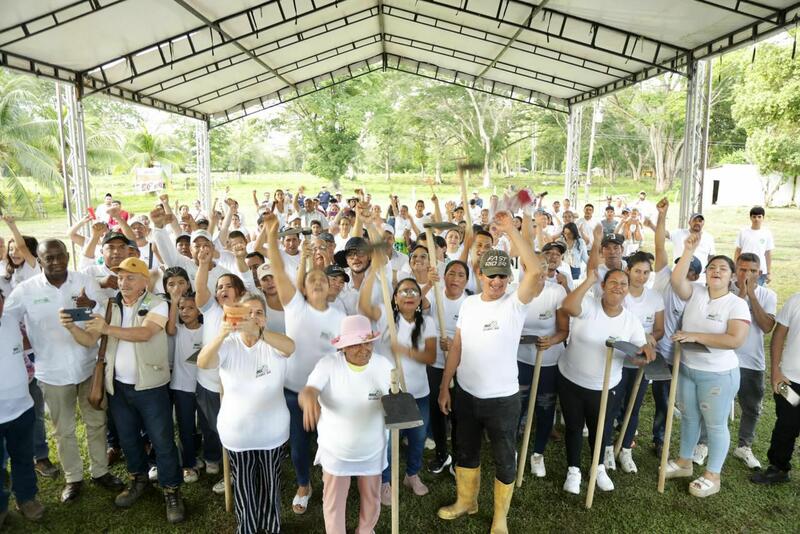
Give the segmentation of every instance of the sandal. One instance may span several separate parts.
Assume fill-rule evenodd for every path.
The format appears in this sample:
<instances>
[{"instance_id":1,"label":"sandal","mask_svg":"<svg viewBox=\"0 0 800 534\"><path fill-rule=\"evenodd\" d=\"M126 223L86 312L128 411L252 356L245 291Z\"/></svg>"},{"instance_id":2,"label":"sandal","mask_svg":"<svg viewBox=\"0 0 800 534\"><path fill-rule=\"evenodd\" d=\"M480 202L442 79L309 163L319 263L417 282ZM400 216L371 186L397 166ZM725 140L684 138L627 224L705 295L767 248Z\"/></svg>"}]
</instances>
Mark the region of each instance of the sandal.
<instances>
[{"instance_id":1,"label":"sandal","mask_svg":"<svg viewBox=\"0 0 800 534\"><path fill-rule=\"evenodd\" d=\"M307 510L309 500L313 492L311 487L309 485L309 491L307 495L303 496L296 494L293 499L292 504L292 509L295 514L300 515L304 514Z\"/></svg>"},{"instance_id":2,"label":"sandal","mask_svg":"<svg viewBox=\"0 0 800 534\"><path fill-rule=\"evenodd\" d=\"M679 465L676 461L669 459L665 471L665 479L669 479L689 477L693 476L693 470L692 466L688 467L683 467Z\"/></svg>"},{"instance_id":3,"label":"sandal","mask_svg":"<svg viewBox=\"0 0 800 534\"><path fill-rule=\"evenodd\" d=\"M715 494L719 492L721 488L720 481L713 481L702 476L690 483L689 488L689 493L695 497L704 498Z\"/></svg>"}]
</instances>

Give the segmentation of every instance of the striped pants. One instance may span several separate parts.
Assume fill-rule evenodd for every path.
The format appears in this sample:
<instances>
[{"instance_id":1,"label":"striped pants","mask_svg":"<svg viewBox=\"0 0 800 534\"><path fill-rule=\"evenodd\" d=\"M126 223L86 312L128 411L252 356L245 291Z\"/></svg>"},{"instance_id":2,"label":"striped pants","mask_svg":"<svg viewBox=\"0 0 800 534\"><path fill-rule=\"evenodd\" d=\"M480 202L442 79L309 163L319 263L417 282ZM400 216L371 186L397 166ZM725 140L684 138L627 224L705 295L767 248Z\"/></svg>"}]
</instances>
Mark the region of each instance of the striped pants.
<instances>
[{"instance_id":1,"label":"striped pants","mask_svg":"<svg viewBox=\"0 0 800 534\"><path fill-rule=\"evenodd\" d=\"M252 450L240 452L228 451L230 462L235 511L238 523L237 534L253 534L264 531L268 533L280 533L280 483L282 447L269 450Z\"/></svg>"}]
</instances>

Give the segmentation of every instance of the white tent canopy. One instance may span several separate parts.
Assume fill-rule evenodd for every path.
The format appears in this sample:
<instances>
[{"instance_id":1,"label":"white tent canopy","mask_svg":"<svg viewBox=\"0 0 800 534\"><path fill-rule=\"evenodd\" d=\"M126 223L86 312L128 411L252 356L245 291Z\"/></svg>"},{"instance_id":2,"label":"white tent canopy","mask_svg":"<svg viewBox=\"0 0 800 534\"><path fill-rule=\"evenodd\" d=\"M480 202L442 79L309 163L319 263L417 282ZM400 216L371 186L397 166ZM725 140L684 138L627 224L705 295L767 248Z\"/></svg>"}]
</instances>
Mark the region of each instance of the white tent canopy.
<instances>
[{"instance_id":1,"label":"white tent canopy","mask_svg":"<svg viewBox=\"0 0 800 534\"><path fill-rule=\"evenodd\" d=\"M800 4L789 0L651 0L417 0L227 0L4 0L0 20L0 65L76 84L80 98L98 92L206 121L212 127L377 69L396 69L559 110L665 72L685 72L688 63L748 43L797 21Z\"/></svg>"},{"instance_id":2,"label":"white tent canopy","mask_svg":"<svg viewBox=\"0 0 800 534\"><path fill-rule=\"evenodd\" d=\"M200 120L197 135L199 196L210 209L210 172L208 129L377 70L398 70L559 111L570 112L564 194L576 201L580 168L580 134L583 103L666 72L680 73L688 78L682 188L681 221L702 207L703 177L711 75L707 59L737 47L750 45L800 20L800 0L488 0L2 0L0 15L0 65L57 80L62 137L62 164L65 174L65 195L71 198L70 220L88 204L88 191L81 98L100 93Z\"/></svg>"}]
</instances>

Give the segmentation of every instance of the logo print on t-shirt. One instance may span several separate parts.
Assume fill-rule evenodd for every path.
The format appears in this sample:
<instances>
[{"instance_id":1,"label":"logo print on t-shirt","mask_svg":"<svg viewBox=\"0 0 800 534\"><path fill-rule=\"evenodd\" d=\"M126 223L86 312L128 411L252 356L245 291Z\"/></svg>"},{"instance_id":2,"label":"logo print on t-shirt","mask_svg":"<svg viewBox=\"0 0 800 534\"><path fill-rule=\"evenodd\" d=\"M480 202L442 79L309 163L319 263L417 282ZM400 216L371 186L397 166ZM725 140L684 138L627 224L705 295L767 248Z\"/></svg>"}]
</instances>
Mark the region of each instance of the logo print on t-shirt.
<instances>
[{"instance_id":1,"label":"logo print on t-shirt","mask_svg":"<svg viewBox=\"0 0 800 534\"><path fill-rule=\"evenodd\" d=\"M719 314L715 313L709 313L705 319L717 322L721 322L721 318Z\"/></svg>"},{"instance_id":2,"label":"logo print on t-shirt","mask_svg":"<svg viewBox=\"0 0 800 534\"><path fill-rule=\"evenodd\" d=\"M332 337L330 333L329 332L321 331L320 333L320 337L321 339L330 340Z\"/></svg>"},{"instance_id":3,"label":"logo print on t-shirt","mask_svg":"<svg viewBox=\"0 0 800 534\"><path fill-rule=\"evenodd\" d=\"M483 328L483 331L499 330L499 326L497 321L489 321L491 322L485 324Z\"/></svg>"},{"instance_id":4,"label":"logo print on t-shirt","mask_svg":"<svg viewBox=\"0 0 800 534\"><path fill-rule=\"evenodd\" d=\"M368 400L372 401L375 400L379 400L382 396L382 392L378 389L375 390L368 393Z\"/></svg>"}]
</instances>

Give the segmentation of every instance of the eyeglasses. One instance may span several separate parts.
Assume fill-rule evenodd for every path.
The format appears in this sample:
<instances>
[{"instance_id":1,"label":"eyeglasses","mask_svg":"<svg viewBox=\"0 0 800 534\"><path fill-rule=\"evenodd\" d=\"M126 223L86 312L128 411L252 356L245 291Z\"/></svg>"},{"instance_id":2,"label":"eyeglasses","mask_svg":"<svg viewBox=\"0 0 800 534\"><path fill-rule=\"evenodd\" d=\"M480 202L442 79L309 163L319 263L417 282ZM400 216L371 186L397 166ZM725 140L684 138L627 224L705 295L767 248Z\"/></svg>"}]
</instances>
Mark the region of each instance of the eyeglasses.
<instances>
[{"instance_id":1,"label":"eyeglasses","mask_svg":"<svg viewBox=\"0 0 800 534\"><path fill-rule=\"evenodd\" d=\"M487 275L487 278L494 279L498 279L504 280L508 278L508 275L502 274L495 274L493 275Z\"/></svg>"},{"instance_id":2,"label":"eyeglasses","mask_svg":"<svg viewBox=\"0 0 800 534\"><path fill-rule=\"evenodd\" d=\"M403 297L416 297L420 295L420 292L415 288L405 288L407 289L402 289L398 291L398 295L402 296Z\"/></svg>"}]
</instances>

